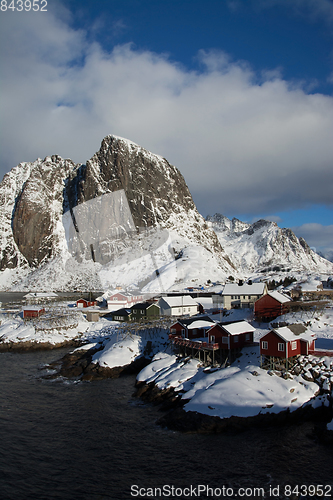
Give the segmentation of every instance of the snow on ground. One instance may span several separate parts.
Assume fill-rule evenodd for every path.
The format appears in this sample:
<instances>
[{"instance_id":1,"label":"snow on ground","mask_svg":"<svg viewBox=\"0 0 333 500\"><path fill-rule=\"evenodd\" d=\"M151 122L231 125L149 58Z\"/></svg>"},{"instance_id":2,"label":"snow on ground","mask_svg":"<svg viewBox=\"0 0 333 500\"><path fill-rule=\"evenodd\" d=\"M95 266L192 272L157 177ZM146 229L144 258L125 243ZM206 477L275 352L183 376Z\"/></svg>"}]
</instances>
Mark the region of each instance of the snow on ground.
<instances>
[{"instance_id":1,"label":"snow on ground","mask_svg":"<svg viewBox=\"0 0 333 500\"><path fill-rule=\"evenodd\" d=\"M87 321L81 311L70 309L68 303L58 303L55 305L45 306L46 313L37 318L27 320L23 320L21 312L13 313L4 313L0 314L0 343L18 343L23 342L46 343L55 345L76 339L86 341L110 334L110 330L115 323L102 318L96 323L91 323Z\"/></svg>"},{"instance_id":2,"label":"snow on ground","mask_svg":"<svg viewBox=\"0 0 333 500\"><path fill-rule=\"evenodd\" d=\"M149 366L142 370L138 376L139 381L155 382L160 389L174 387L176 391L182 391L182 398L191 400L183 407L187 411L194 411L213 416L224 418L235 416L249 417L262 413L277 413L287 408L294 410L302 405L315 395L318 390L318 384L311 382L306 382L303 378L294 376L290 379L285 379L259 367L259 352L257 347L248 347L243 349L243 355L231 366L207 374L197 360L186 360L177 361L175 356L157 355Z\"/></svg>"}]
</instances>

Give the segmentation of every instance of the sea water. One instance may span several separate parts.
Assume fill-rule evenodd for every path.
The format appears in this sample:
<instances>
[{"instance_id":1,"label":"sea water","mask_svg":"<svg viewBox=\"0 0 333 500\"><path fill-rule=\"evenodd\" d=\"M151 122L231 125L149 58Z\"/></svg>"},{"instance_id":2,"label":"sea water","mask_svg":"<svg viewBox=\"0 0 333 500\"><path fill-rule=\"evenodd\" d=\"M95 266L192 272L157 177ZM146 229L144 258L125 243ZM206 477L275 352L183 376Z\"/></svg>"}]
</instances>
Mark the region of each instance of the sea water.
<instances>
[{"instance_id":1,"label":"sea water","mask_svg":"<svg viewBox=\"0 0 333 500\"><path fill-rule=\"evenodd\" d=\"M238 434L203 435L172 432L155 425L161 413L157 407L143 404L133 397L135 377L129 376L101 381L87 382L42 379L41 366L62 356L67 350L0 354L0 500L86 500L146 498L198 498L197 493L201 491L200 498L230 498L231 491L237 492L239 488L247 488L246 498L259 498L250 494L253 488L264 488L267 499L275 486L310 484L331 484L333 476L332 448L318 442L313 435L311 423L285 427L249 430Z\"/></svg>"}]
</instances>

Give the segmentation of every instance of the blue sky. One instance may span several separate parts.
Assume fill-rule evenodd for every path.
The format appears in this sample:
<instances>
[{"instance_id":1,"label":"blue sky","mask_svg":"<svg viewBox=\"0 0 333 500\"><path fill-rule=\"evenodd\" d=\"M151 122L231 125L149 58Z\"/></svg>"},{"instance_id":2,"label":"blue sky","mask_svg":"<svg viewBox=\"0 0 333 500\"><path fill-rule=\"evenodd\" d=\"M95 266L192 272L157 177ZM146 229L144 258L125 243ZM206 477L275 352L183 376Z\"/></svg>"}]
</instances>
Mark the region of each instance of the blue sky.
<instances>
[{"instance_id":1,"label":"blue sky","mask_svg":"<svg viewBox=\"0 0 333 500\"><path fill-rule=\"evenodd\" d=\"M56 153L83 163L98 150L103 137L109 134L125 137L165 157L180 169L186 180L198 209L204 216L218 212L250 221L263 217L276 221L281 227L290 227L312 246L322 250L333 250L333 140L333 2L329 0L178 0L66 1L48 0L47 12L1 11L0 16L1 141L0 160L1 175L20 162Z\"/></svg>"}]
</instances>

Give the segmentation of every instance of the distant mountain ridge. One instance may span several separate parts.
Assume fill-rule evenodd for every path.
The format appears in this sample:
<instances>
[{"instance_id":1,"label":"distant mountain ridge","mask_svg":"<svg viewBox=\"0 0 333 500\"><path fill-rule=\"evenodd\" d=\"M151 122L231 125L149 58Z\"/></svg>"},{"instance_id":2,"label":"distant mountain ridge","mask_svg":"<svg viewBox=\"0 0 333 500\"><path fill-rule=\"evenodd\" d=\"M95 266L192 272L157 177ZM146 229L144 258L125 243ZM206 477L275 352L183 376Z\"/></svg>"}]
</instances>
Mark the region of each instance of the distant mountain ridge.
<instances>
[{"instance_id":1,"label":"distant mountain ridge","mask_svg":"<svg viewBox=\"0 0 333 500\"><path fill-rule=\"evenodd\" d=\"M291 229L281 228L274 222L261 219L251 224L240 221L235 217L231 220L218 213L213 216L207 216L206 221L215 232L226 253L231 257L234 265L246 275L253 273L263 273L274 268L278 268L283 271L328 273L332 272L331 263L320 256L310 248L303 238L297 238Z\"/></svg>"}]
</instances>

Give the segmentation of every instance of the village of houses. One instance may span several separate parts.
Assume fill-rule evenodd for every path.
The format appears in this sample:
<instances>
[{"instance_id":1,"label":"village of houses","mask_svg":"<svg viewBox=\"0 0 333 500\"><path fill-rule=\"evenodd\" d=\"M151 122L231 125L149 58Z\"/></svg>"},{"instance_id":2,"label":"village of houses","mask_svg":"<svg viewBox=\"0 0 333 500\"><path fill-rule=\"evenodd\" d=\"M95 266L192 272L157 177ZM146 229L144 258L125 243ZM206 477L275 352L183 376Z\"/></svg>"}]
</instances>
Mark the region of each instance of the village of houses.
<instances>
[{"instance_id":1,"label":"village of houses","mask_svg":"<svg viewBox=\"0 0 333 500\"><path fill-rule=\"evenodd\" d=\"M308 316L314 316L314 312L330 308L333 295L333 289L321 286L316 290L308 290L303 293L299 287L282 292L275 290L269 290L266 282L253 283L250 279L246 284L241 280L237 283L226 283L220 293L211 293L192 289L187 294L166 294L161 297L152 297L145 300L145 295L134 295L117 289L111 295L94 298L79 298L74 305L78 311L83 312L88 322L98 322L102 317L115 322L134 324L168 318L170 323L169 338L175 349L183 355L196 357L205 364L211 362L214 366L216 362L226 364L232 362L244 346L258 346L261 358L261 364L265 366L288 368L298 356L312 354L333 356L333 352L315 349L315 334L309 333L303 324L285 325L270 329L259 341L254 341L254 333L257 329L250 323L269 325L274 319L276 324L284 324L284 318L287 313L303 311ZM27 320L46 317L48 305L59 298L55 292L44 293L32 292L24 296L26 304L22 308L22 319ZM242 319L232 320L234 315L229 312L237 312L238 317L242 316L242 310L251 322Z\"/></svg>"},{"instance_id":2,"label":"village of houses","mask_svg":"<svg viewBox=\"0 0 333 500\"><path fill-rule=\"evenodd\" d=\"M333 312L332 303L333 289L325 285L313 290L303 290L291 286L287 289L269 290L266 282L249 282L226 283L218 293L210 293L204 290L189 290L185 293L169 294L148 298L140 294L134 295L118 289L110 294L94 298L78 298L75 303L67 304L69 316L77 319L76 327L80 322L79 317L84 317L86 333L78 336L89 346L104 332L104 350L110 355L96 355L95 361L112 367L119 363L127 364L143 354L142 343L134 343L139 334L155 325L155 331L164 332L163 342L156 341L157 348L151 350L151 363L138 376L138 380L149 382L154 381L161 388L172 386L188 395L189 381L198 379L198 371L216 377L225 381L236 366L256 374L266 373L271 383L265 382L271 392L274 385L272 376L287 384L291 395L289 407L298 407L320 393L327 396L320 404L329 404L333 385ZM45 321L57 298L57 294L31 293L25 295L25 303L20 314L21 324L31 333L14 338L6 320L0 326L1 343L32 340L31 328ZM247 403L249 387L244 392L248 375L242 388L236 393L242 401L241 415L247 415L244 407L251 407L252 412L281 408L276 400L266 400L257 404ZM224 404L212 403L212 399L200 404L193 397L188 409L223 417L229 416ZM128 332L119 342L118 335L110 340L110 333L115 331ZM127 351L129 356L117 357L117 347ZM297 378L297 388L289 387ZM276 397L281 398L281 386Z\"/></svg>"}]
</instances>

